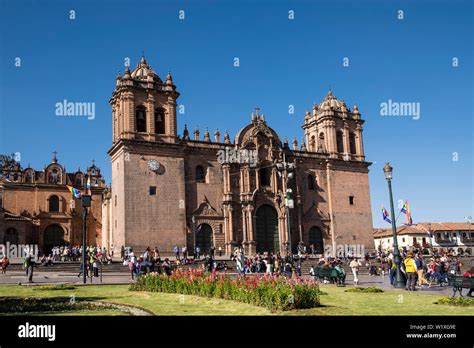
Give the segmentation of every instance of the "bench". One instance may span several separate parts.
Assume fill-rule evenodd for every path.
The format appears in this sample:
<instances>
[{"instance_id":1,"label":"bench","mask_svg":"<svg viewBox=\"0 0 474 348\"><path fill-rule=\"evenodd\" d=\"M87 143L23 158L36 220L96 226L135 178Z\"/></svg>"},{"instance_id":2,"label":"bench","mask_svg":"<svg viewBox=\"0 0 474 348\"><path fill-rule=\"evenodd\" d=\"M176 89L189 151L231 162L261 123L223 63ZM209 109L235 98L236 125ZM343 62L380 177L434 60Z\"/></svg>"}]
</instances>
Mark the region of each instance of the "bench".
<instances>
[{"instance_id":1,"label":"bench","mask_svg":"<svg viewBox=\"0 0 474 348\"><path fill-rule=\"evenodd\" d=\"M334 268L315 268L315 277L321 279L328 278L329 280L333 280L339 285L344 285L345 277L345 276L342 272L338 271Z\"/></svg>"},{"instance_id":2,"label":"bench","mask_svg":"<svg viewBox=\"0 0 474 348\"><path fill-rule=\"evenodd\" d=\"M474 277L461 276L457 276L451 275L448 278L448 285L453 287L453 296L451 297L455 297L456 293L459 292L460 296L463 297L462 293L462 289L465 288L469 289L474 288Z\"/></svg>"}]
</instances>

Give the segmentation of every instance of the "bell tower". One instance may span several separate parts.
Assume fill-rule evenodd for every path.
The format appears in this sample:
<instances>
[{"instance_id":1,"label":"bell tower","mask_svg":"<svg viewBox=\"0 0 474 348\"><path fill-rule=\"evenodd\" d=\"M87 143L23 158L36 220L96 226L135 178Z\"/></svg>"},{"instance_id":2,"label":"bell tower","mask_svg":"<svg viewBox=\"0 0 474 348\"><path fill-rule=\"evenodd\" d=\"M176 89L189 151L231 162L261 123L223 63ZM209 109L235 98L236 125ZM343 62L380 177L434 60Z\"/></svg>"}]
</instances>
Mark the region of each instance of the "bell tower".
<instances>
[{"instance_id":1,"label":"bell tower","mask_svg":"<svg viewBox=\"0 0 474 348\"><path fill-rule=\"evenodd\" d=\"M116 86L109 102L112 106L113 132L113 144L117 143L121 139L133 139L173 143L177 142L176 101L179 96L169 71L164 82L159 77L148 64L143 55L133 72L127 66L123 75L118 74L116 80Z\"/></svg>"},{"instance_id":2,"label":"bell tower","mask_svg":"<svg viewBox=\"0 0 474 348\"><path fill-rule=\"evenodd\" d=\"M305 120L302 127L305 132L305 140L308 145L307 150L310 152L319 152L328 154L330 158L335 158L339 159L361 161L365 160L362 135L362 126L364 122L356 104L351 111L343 100L339 100L333 95L330 89L328 94L319 105L313 104L312 112L306 111Z\"/></svg>"}]
</instances>

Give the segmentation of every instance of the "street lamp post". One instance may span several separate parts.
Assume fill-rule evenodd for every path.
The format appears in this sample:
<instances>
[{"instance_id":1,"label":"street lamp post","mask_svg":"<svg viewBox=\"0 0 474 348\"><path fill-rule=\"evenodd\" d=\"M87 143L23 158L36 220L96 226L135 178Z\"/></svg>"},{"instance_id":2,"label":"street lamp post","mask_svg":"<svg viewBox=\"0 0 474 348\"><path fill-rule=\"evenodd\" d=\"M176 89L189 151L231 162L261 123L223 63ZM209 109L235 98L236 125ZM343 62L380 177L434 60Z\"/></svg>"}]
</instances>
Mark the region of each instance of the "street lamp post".
<instances>
[{"instance_id":1,"label":"street lamp post","mask_svg":"<svg viewBox=\"0 0 474 348\"><path fill-rule=\"evenodd\" d=\"M472 216L469 216L465 217L466 222L468 225L468 229L469 227L468 231L469 231L466 239L469 240L471 239L471 228L472 220Z\"/></svg>"},{"instance_id":2,"label":"street lamp post","mask_svg":"<svg viewBox=\"0 0 474 348\"><path fill-rule=\"evenodd\" d=\"M193 251L194 261L196 258L196 233L195 220L195 216L192 216L191 221L192 219L192 224L193 242Z\"/></svg>"},{"instance_id":3,"label":"street lamp post","mask_svg":"<svg viewBox=\"0 0 474 348\"><path fill-rule=\"evenodd\" d=\"M289 182L294 176L294 171L295 167L294 163L290 163L286 162L286 157L284 152L283 155L283 161L276 163L276 167L278 171L280 176L282 176L285 183L285 211L287 218L288 242L288 254L291 255L292 253L291 225L290 216L290 211L294 206L294 202L292 198L292 191L289 187Z\"/></svg>"},{"instance_id":4,"label":"street lamp post","mask_svg":"<svg viewBox=\"0 0 474 348\"><path fill-rule=\"evenodd\" d=\"M88 209L91 205L91 196L89 195L82 195L81 197L82 209L82 259L83 279L83 283L86 284L87 280L86 259L87 255L86 254L86 235L87 225L86 227Z\"/></svg>"},{"instance_id":5,"label":"street lamp post","mask_svg":"<svg viewBox=\"0 0 474 348\"><path fill-rule=\"evenodd\" d=\"M401 263L397 237L395 215L394 206L393 201L392 188L391 184L393 167L391 167L389 163L386 163L383 169L388 184L390 201L391 211L392 232L394 241L393 245L394 251L394 261L396 265L396 280L394 286L396 288L405 288L405 283L402 276L400 266Z\"/></svg>"}]
</instances>

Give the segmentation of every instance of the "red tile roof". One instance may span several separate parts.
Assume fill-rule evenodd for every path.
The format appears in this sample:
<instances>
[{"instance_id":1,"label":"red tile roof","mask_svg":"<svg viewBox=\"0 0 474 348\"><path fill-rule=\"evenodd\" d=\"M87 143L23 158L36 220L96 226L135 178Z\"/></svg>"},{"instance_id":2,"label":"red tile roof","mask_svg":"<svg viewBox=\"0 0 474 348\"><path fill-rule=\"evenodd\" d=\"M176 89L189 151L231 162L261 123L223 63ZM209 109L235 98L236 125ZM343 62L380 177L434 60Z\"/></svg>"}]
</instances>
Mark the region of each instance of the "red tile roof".
<instances>
[{"instance_id":1,"label":"red tile roof","mask_svg":"<svg viewBox=\"0 0 474 348\"><path fill-rule=\"evenodd\" d=\"M474 225L472 222L471 224L459 222L434 222L430 223L421 223L415 224L411 226L403 226L397 227L397 235L428 235L429 231L433 232L442 231L468 231L470 230L474 232ZM392 228L375 228L373 234L374 238L388 237L392 236Z\"/></svg>"}]
</instances>

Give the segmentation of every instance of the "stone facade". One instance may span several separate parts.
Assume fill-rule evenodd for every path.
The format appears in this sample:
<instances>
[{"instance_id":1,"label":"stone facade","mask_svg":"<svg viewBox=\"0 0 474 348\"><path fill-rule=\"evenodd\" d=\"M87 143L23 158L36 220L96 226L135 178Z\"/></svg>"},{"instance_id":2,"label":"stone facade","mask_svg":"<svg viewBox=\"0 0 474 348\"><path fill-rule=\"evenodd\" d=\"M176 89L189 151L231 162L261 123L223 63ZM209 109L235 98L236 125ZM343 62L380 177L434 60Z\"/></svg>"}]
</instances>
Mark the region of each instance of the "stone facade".
<instances>
[{"instance_id":1,"label":"stone facade","mask_svg":"<svg viewBox=\"0 0 474 348\"><path fill-rule=\"evenodd\" d=\"M287 252L289 235L293 250L300 242L321 252L328 246L332 248L339 244L363 244L366 249L374 249L368 177L369 163L365 161L362 134L363 121L356 105L351 110L330 91L324 100L306 113L303 126L304 136L300 147L296 139L289 145L287 139L281 140L256 107L248 123L232 140L226 130L222 139L218 129L212 136L206 128L202 138L197 128L191 136L186 126L182 137L177 134L176 108L179 95L169 72L164 83L143 58L135 69L117 77L116 86L111 99L113 131L112 146L109 151L112 167L112 190L104 201L103 214L103 233L115 247L130 246L139 251L148 247L158 247L162 253L171 253L174 245L185 246L191 251L195 245L207 250L211 245L222 248L228 256L236 246L243 246L247 255L262 251ZM293 201L293 208L285 209L288 189L292 191L289 198Z\"/></svg>"},{"instance_id":2,"label":"stone facade","mask_svg":"<svg viewBox=\"0 0 474 348\"><path fill-rule=\"evenodd\" d=\"M41 251L48 253L50 248L55 245L74 244L82 244L82 209L80 201L72 199L72 195L67 186L72 186L82 191L86 181L86 177L90 175L91 181L92 206L88 218L88 233L87 244L92 245L102 245L102 195L105 188L105 183L98 167L92 164L84 174L79 168L76 172L67 173L65 168L57 161L55 153L51 162L40 172L30 167L22 168L20 163L11 158L4 161L0 174L0 242L4 244L8 242L15 244L38 244Z\"/></svg>"}]
</instances>

